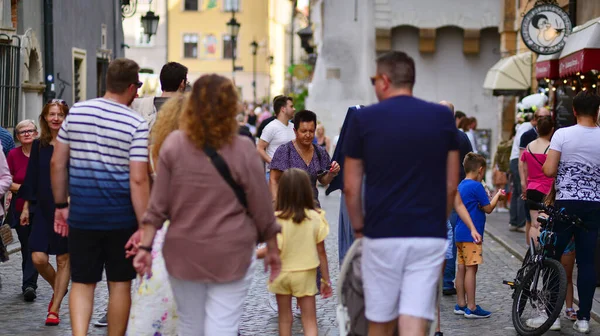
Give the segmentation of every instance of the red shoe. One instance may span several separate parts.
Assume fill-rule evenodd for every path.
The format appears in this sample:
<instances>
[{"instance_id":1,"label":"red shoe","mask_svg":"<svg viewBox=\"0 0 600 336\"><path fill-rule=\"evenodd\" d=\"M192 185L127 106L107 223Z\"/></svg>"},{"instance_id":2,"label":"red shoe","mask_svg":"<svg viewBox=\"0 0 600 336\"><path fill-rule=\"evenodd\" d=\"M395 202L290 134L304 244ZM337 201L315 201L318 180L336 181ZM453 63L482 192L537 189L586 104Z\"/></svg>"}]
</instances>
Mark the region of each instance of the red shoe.
<instances>
[{"instance_id":1,"label":"red shoe","mask_svg":"<svg viewBox=\"0 0 600 336\"><path fill-rule=\"evenodd\" d=\"M48 313L49 313L53 305L54 295L55 294L53 294L50 302L47 309Z\"/></svg>"},{"instance_id":2,"label":"red shoe","mask_svg":"<svg viewBox=\"0 0 600 336\"><path fill-rule=\"evenodd\" d=\"M47 326L56 326L60 323L60 319L58 313L50 312L49 312L46 319L45 324Z\"/></svg>"}]
</instances>

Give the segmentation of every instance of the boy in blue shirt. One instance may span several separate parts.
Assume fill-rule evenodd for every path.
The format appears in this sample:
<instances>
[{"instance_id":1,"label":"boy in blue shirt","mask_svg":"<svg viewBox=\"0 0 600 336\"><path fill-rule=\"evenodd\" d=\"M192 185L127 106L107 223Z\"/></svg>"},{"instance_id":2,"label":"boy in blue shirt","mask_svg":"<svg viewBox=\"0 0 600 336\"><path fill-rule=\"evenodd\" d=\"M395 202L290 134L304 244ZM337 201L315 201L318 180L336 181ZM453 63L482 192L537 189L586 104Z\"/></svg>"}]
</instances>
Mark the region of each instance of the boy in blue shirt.
<instances>
[{"instance_id":1,"label":"boy in blue shirt","mask_svg":"<svg viewBox=\"0 0 600 336\"><path fill-rule=\"evenodd\" d=\"M482 252L482 240L473 233L475 229L481 238L484 233L486 215L492 212L505 192L501 190L490 200L482 183L486 170L486 159L481 155L469 152L465 157L463 164L467 177L459 184L457 197L460 196L469 213L473 223L466 224L459 218L456 225L455 238L457 249L458 271L456 277L457 303L453 313L472 319L489 317L491 312L486 311L475 303L476 283L476 276L478 265L483 263Z\"/></svg>"}]
</instances>

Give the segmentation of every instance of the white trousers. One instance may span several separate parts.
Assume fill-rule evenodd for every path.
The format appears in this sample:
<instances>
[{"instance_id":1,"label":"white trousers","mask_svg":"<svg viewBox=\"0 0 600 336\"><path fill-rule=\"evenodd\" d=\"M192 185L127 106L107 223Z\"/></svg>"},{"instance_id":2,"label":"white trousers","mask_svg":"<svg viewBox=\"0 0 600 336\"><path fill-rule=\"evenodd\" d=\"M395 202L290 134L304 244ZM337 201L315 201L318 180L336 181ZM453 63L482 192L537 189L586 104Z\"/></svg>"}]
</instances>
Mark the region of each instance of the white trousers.
<instances>
[{"instance_id":1,"label":"white trousers","mask_svg":"<svg viewBox=\"0 0 600 336\"><path fill-rule=\"evenodd\" d=\"M224 336L237 336L245 298L251 285L256 265L254 258L244 278L230 283L207 283L181 280L170 276L169 278L176 303L179 317L178 336L211 336L215 335Z\"/></svg>"}]
</instances>

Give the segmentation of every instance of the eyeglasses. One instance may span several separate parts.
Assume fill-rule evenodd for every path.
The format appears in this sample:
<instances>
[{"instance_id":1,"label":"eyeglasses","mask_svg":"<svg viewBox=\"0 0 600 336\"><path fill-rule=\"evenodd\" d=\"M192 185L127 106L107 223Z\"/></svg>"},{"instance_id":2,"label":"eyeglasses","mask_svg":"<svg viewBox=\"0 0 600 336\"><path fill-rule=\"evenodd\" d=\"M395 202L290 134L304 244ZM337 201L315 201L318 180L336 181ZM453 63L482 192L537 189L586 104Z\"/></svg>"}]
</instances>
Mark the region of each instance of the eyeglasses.
<instances>
[{"instance_id":1,"label":"eyeglasses","mask_svg":"<svg viewBox=\"0 0 600 336\"><path fill-rule=\"evenodd\" d=\"M36 131L37 130L29 129L27 130L23 130L18 132L18 135L33 135Z\"/></svg>"},{"instance_id":2,"label":"eyeglasses","mask_svg":"<svg viewBox=\"0 0 600 336\"><path fill-rule=\"evenodd\" d=\"M380 75L376 75L371 77L370 78L371 84L374 86L377 80L378 79L382 77Z\"/></svg>"},{"instance_id":3,"label":"eyeglasses","mask_svg":"<svg viewBox=\"0 0 600 336\"><path fill-rule=\"evenodd\" d=\"M60 104L68 107L68 105L65 100L59 99L53 99L49 100L46 104Z\"/></svg>"},{"instance_id":4,"label":"eyeglasses","mask_svg":"<svg viewBox=\"0 0 600 336\"><path fill-rule=\"evenodd\" d=\"M143 82L139 81L136 83L134 83L138 89L142 87L143 86Z\"/></svg>"}]
</instances>

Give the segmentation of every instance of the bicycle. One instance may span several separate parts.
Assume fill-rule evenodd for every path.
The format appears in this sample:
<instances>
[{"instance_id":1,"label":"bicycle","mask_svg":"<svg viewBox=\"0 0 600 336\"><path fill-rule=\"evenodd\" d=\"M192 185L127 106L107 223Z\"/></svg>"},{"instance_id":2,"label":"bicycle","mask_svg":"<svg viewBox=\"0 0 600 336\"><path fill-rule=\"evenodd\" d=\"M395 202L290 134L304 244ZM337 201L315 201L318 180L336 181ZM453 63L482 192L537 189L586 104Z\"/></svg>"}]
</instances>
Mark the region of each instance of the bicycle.
<instances>
[{"instance_id":1,"label":"bicycle","mask_svg":"<svg viewBox=\"0 0 600 336\"><path fill-rule=\"evenodd\" d=\"M524 336L539 336L549 330L560 314L566 296L567 284L566 273L561 263L551 258L554 254L557 234L554 230L554 225L557 221L585 228L582 221L578 217L567 215L564 208L558 209L552 206L539 205L541 212L545 213L547 217L541 216L537 217L541 230L540 235L536 240L540 243L537 247L532 237L529 249L523 260L522 267L518 270L514 281L503 281L503 283L510 286L514 291L512 295L513 302L512 309L512 322L518 334ZM531 314L525 314L525 310L529 302L532 309Z\"/></svg>"}]
</instances>

